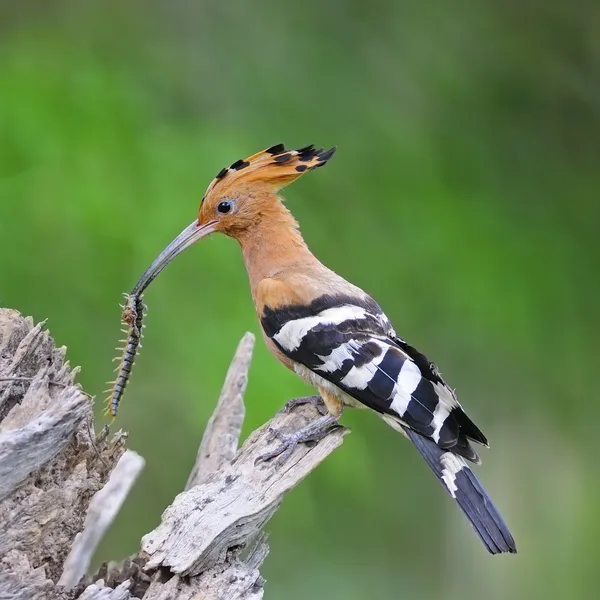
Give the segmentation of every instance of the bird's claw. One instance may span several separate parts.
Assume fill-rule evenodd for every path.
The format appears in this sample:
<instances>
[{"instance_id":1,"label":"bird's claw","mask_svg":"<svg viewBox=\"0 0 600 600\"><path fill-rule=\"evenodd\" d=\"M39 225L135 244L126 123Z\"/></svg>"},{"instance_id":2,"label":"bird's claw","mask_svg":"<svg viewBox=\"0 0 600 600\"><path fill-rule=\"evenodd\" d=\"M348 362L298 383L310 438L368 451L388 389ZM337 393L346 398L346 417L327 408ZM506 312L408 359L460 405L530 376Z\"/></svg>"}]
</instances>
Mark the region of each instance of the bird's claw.
<instances>
[{"instance_id":1,"label":"bird's claw","mask_svg":"<svg viewBox=\"0 0 600 600\"><path fill-rule=\"evenodd\" d=\"M269 435L270 433L269 441L272 441L273 439L277 439L283 442L285 437L286 439L286 434L285 434L278 429L277 429L273 427L269 427L268 430Z\"/></svg>"},{"instance_id":2,"label":"bird's claw","mask_svg":"<svg viewBox=\"0 0 600 600\"><path fill-rule=\"evenodd\" d=\"M279 467L286 461L300 442L299 432L292 434L284 434L278 430L270 427L269 431L272 435L271 439L275 438L281 442L280 445L273 450L262 454L256 459L255 464L259 462L266 462L276 458L276 463Z\"/></svg>"},{"instance_id":3,"label":"bird's claw","mask_svg":"<svg viewBox=\"0 0 600 600\"><path fill-rule=\"evenodd\" d=\"M315 407L321 416L324 416L328 414L328 412L324 402L320 395L314 395L312 396L296 398L287 401L283 408L281 412L289 413L298 406L309 404Z\"/></svg>"},{"instance_id":4,"label":"bird's claw","mask_svg":"<svg viewBox=\"0 0 600 600\"><path fill-rule=\"evenodd\" d=\"M336 417L329 415L321 417L300 430L290 434L286 434L277 429L270 427L268 431L271 435L270 441L276 438L281 442L279 446L273 450L262 454L255 460L255 465L262 461L266 462L276 458L276 463L278 467L285 463L297 446L301 443L316 443L328 435L331 431L339 426Z\"/></svg>"}]
</instances>

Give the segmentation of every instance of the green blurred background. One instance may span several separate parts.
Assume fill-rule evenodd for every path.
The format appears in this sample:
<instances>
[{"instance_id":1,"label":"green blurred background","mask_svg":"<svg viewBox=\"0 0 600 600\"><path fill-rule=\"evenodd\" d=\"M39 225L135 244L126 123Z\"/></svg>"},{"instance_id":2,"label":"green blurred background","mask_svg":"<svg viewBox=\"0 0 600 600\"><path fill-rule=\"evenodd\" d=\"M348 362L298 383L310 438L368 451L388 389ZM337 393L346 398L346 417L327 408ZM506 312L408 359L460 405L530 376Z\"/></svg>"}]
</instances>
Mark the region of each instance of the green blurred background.
<instances>
[{"instance_id":1,"label":"green blurred background","mask_svg":"<svg viewBox=\"0 0 600 600\"><path fill-rule=\"evenodd\" d=\"M600 162L600 7L597 2L423 1L234 2L38 0L2 5L0 28L0 303L47 322L57 343L68 345L71 362L84 367L79 381L101 399L119 335L119 301L166 243L193 219L206 186L221 167L275 143L339 145L331 164L287 189L285 194L311 248L325 263L377 297L401 335L436 361L492 444L478 473L515 533L519 555L489 557L462 516L406 441L370 414L347 412L343 421L354 429L342 448L295 490L269 525L272 552L264 566L268 598L421 599L589 598L597 596L600 523L597 449L593 445L599 412L597 374ZM98 560L122 557L137 550L140 536L157 524L162 511L183 486L236 344L246 329L259 333L237 244L217 237L189 250L162 274L145 295L149 310L144 347L117 422L130 433L130 445L147 459L146 469L99 553ZM260 338L249 378L245 434L262 424L289 398L308 393L307 388L269 356Z\"/></svg>"}]
</instances>

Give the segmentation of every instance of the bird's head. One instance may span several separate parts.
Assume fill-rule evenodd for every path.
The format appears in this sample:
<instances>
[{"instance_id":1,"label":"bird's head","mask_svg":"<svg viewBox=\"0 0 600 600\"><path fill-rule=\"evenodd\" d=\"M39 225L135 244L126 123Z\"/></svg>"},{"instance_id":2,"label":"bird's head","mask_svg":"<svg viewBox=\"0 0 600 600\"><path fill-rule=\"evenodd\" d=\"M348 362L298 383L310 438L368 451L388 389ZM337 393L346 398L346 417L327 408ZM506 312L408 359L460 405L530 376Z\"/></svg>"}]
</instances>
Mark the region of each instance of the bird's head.
<instances>
[{"instance_id":1,"label":"bird's head","mask_svg":"<svg viewBox=\"0 0 600 600\"><path fill-rule=\"evenodd\" d=\"M283 144L278 144L245 159L234 162L230 167L222 169L208 187L200 206L198 218L182 231L163 251L144 274L132 292L140 295L154 278L181 252L199 240L215 232L220 232L239 239L264 218L269 218L275 207L280 206L280 200L277 194L281 189L310 170L323 166L331 157L335 151L335 147L328 150L316 149L313 145L295 150L286 150Z\"/></svg>"}]
</instances>

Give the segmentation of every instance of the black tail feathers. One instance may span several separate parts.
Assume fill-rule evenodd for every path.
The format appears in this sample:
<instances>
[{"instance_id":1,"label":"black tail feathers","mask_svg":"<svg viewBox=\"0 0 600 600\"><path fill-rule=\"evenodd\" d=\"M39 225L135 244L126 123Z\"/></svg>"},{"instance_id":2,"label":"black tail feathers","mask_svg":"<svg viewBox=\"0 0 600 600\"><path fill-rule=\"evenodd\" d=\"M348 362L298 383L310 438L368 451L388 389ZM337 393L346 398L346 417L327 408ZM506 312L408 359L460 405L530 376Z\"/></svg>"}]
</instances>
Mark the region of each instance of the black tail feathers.
<instances>
[{"instance_id":1,"label":"black tail feathers","mask_svg":"<svg viewBox=\"0 0 600 600\"><path fill-rule=\"evenodd\" d=\"M507 552L516 553L516 547L515 542L507 526L474 474L463 459L455 454L441 448L431 440L408 428L403 426L405 432L448 492L457 502L490 553L495 554Z\"/></svg>"}]
</instances>

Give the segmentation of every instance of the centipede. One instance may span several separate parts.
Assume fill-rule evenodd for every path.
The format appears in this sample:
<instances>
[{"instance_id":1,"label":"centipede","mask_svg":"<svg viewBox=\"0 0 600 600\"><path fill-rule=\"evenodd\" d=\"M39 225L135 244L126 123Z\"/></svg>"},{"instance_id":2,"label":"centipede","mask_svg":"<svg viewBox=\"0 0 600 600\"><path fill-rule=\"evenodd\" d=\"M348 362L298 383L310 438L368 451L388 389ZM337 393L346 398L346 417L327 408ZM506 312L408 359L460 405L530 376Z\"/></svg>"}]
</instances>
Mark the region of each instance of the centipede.
<instances>
[{"instance_id":1,"label":"centipede","mask_svg":"<svg viewBox=\"0 0 600 600\"><path fill-rule=\"evenodd\" d=\"M128 336L121 341L124 346L116 349L121 353L113 360L120 362L115 370L117 374L116 379L111 384L107 401L106 413L116 417L124 392L129 381L138 351L141 347L141 342L144 323L143 323L146 307L143 302L141 293L125 294L125 301L122 307L121 320L128 327L122 331Z\"/></svg>"}]
</instances>

